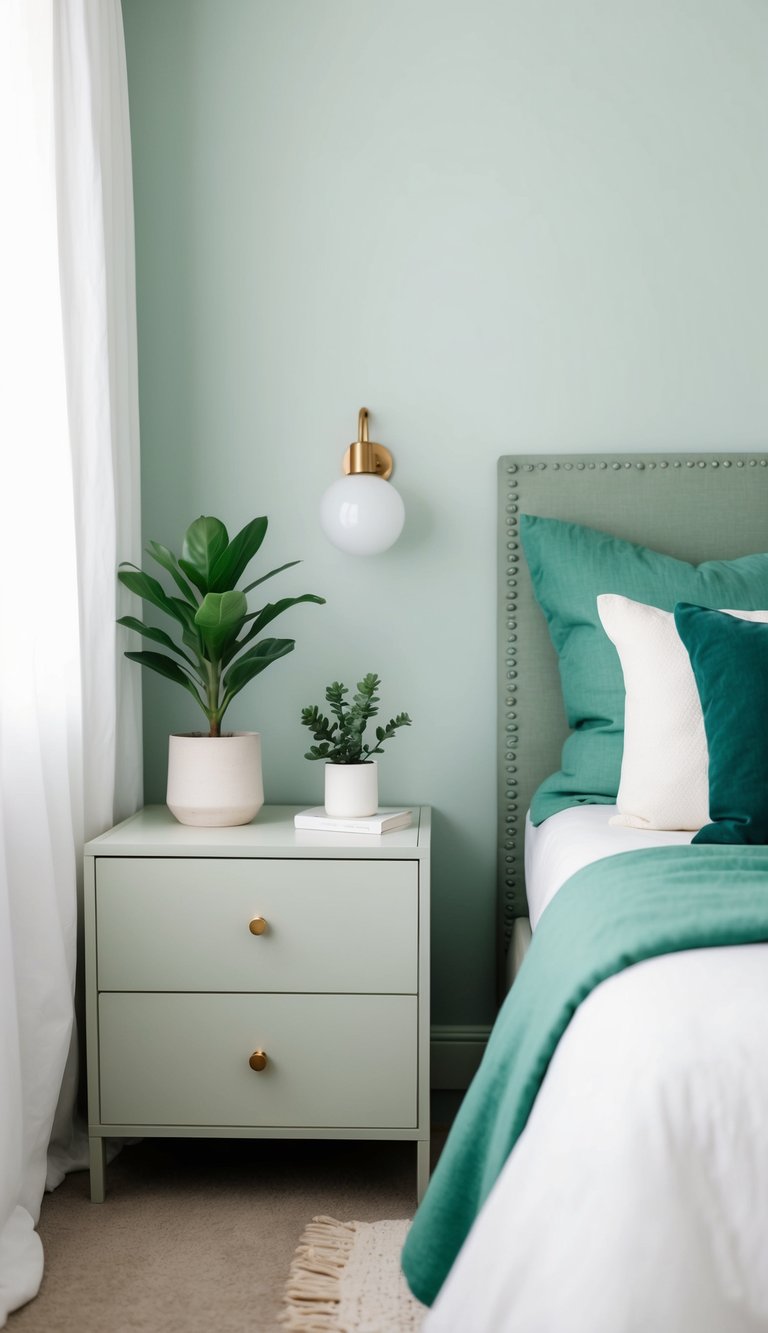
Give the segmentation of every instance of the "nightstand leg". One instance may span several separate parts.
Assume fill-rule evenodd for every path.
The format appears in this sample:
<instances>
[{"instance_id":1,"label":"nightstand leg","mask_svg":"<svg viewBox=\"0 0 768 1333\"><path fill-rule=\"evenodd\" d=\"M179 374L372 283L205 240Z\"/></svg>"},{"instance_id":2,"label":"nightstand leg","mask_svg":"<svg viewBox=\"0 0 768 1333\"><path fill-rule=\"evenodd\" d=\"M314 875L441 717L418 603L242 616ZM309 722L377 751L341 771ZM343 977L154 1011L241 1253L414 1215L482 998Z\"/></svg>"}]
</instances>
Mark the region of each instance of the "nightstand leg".
<instances>
[{"instance_id":1,"label":"nightstand leg","mask_svg":"<svg viewBox=\"0 0 768 1333\"><path fill-rule=\"evenodd\" d=\"M103 1203L105 1198L106 1180L106 1139L100 1136L89 1136L90 1178L90 1198L93 1203Z\"/></svg>"},{"instance_id":2,"label":"nightstand leg","mask_svg":"<svg viewBox=\"0 0 768 1333\"><path fill-rule=\"evenodd\" d=\"M423 1140L419 1139L417 1143L417 1203L421 1202L427 1187L430 1176L430 1139Z\"/></svg>"}]
</instances>

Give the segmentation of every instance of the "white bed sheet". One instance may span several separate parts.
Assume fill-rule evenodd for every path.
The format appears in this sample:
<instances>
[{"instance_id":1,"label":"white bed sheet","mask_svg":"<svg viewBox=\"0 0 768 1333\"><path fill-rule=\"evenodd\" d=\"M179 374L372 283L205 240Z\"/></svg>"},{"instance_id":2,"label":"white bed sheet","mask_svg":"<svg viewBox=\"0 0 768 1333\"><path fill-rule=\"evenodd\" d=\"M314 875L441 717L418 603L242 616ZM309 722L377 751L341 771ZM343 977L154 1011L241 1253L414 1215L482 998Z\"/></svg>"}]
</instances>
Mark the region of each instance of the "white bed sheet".
<instances>
[{"instance_id":1,"label":"white bed sheet","mask_svg":"<svg viewBox=\"0 0 768 1333\"><path fill-rule=\"evenodd\" d=\"M557 1049L527 1125L474 1226L424 1326L424 1333L692 1333L765 1333L768 1324L768 944L683 952L643 962L604 982L582 1003ZM537 901L539 915L559 875L584 863L581 839L600 852L606 834L645 839L647 835L604 827L611 810L579 809L575 847L567 851L560 837L569 821L555 815L545 839L535 836L532 852L543 866L550 845L554 866ZM659 835L685 842L690 835Z\"/></svg>"},{"instance_id":2,"label":"white bed sheet","mask_svg":"<svg viewBox=\"0 0 768 1333\"><path fill-rule=\"evenodd\" d=\"M613 854L647 847L691 843L693 832L669 832L640 830L621 826L611 826L608 821L618 812L614 805L593 805L568 808L555 814L536 827L527 815L525 827L525 877L531 927L535 929L543 911L567 878L591 862Z\"/></svg>"}]
</instances>

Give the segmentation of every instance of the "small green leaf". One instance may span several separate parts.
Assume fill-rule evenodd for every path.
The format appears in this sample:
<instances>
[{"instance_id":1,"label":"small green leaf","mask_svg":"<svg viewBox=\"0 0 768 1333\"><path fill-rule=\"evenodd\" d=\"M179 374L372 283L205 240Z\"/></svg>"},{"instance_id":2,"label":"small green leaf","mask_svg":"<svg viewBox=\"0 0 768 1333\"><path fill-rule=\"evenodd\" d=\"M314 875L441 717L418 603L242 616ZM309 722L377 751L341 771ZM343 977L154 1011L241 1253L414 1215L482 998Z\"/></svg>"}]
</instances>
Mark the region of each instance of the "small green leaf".
<instances>
[{"instance_id":1,"label":"small green leaf","mask_svg":"<svg viewBox=\"0 0 768 1333\"><path fill-rule=\"evenodd\" d=\"M337 719L343 731L346 725L347 707L345 697L348 692L348 688L339 682L333 682L327 687L325 697L333 714Z\"/></svg>"},{"instance_id":2,"label":"small green leaf","mask_svg":"<svg viewBox=\"0 0 768 1333\"><path fill-rule=\"evenodd\" d=\"M309 751L305 753L304 757L309 760L326 759L331 752L331 746L325 743L318 746L312 746Z\"/></svg>"},{"instance_id":3,"label":"small green leaf","mask_svg":"<svg viewBox=\"0 0 768 1333\"><path fill-rule=\"evenodd\" d=\"M316 705L302 709L301 718L302 724L306 726L312 731L314 739L329 742L333 742L337 727L337 722L331 724L330 720L321 713Z\"/></svg>"}]
</instances>

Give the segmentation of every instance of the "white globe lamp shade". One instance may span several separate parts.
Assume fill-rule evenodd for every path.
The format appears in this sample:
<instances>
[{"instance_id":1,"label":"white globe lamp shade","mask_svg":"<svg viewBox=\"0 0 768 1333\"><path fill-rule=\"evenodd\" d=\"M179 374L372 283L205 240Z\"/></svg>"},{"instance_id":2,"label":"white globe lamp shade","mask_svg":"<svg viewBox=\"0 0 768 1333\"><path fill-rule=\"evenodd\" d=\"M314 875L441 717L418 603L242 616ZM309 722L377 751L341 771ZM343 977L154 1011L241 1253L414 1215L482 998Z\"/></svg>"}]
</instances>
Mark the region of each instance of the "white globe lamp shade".
<instances>
[{"instance_id":1,"label":"white globe lamp shade","mask_svg":"<svg viewBox=\"0 0 768 1333\"><path fill-rule=\"evenodd\" d=\"M359 473L343 477L331 484L322 497L320 515L322 528L328 539L338 548L348 553L360 555L378 554L388 549L396 542L404 526L405 510L401 496L391 483L378 476L368 473Z\"/></svg>"}]
</instances>

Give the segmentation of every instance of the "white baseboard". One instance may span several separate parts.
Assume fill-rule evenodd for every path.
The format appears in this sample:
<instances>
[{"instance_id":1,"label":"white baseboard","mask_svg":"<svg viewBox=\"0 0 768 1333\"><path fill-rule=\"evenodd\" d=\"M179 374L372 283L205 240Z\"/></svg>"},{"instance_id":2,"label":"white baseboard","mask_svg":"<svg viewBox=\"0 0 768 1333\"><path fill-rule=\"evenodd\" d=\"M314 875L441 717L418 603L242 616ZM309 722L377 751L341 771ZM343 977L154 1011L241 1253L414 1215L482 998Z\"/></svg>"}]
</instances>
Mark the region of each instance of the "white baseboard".
<instances>
[{"instance_id":1,"label":"white baseboard","mask_svg":"<svg viewBox=\"0 0 768 1333\"><path fill-rule=\"evenodd\" d=\"M456 1090L468 1087L483 1055L490 1031L490 1025L471 1025L449 1026L434 1025L431 1030L431 1087L436 1090Z\"/></svg>"}]
</instances>

